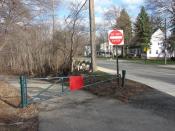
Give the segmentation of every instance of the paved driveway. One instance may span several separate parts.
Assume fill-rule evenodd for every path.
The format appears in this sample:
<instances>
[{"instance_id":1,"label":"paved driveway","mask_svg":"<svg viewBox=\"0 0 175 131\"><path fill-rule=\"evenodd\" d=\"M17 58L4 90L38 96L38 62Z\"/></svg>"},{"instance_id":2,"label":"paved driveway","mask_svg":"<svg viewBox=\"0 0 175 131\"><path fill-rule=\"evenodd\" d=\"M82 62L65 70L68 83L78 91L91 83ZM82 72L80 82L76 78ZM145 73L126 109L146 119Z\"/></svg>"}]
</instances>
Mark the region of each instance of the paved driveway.
<instances>
[{"instance_id":1,"label":"paved driveway","mask_svg":"<svg viewBox=\"0 0 175 131\"><path fill-rule=\"evenodd\" d=\"M168 67L164 68L160 66L156 65L148 65L136 63L125 60L120 60L119 63L120 67L120 71L122 70L126 70L127 72L126 78L137 81L148 85L159 90L169 94L175 96L175 68L173 68L167 69ZM105 60L98 60L98 64L99 70L114 74L116 73L116 63L115 61Z\"/></svg>"},{"instance_id":2,"label":"paved driveway","mask_svg":"<svg viewBox=\"0 0 175 131\"><path fill-rule=\"evenodd\" d=\"M135 108L129 105L121 103L121 102L115 99L97 97L93 95L83 91L76 91L62 97L43 102L40 106L40 126L39 131L174 131L175 127L175 122L164 118L164 117L159 116L152 112L146 110Z\"/></svg>"}]
</instances>

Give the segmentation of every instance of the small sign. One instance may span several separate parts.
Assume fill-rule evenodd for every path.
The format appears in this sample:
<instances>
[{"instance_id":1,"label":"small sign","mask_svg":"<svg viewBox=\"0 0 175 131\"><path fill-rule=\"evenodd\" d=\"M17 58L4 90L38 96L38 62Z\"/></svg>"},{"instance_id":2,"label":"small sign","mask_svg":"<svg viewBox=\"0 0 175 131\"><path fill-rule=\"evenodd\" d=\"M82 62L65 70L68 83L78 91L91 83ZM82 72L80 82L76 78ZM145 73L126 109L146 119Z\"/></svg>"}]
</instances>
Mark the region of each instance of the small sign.
<instances>
[{"instance_id":1,"label":"small sign","mask_svg":"<svg viewBox=\"0 0 175 131\"><path fill-rule=\"evenodd\" d=\"M108 32L108 41L110 45L124 45L124 37L123 30L111 30L109 31Z\"/></svg>"}]
</instances>

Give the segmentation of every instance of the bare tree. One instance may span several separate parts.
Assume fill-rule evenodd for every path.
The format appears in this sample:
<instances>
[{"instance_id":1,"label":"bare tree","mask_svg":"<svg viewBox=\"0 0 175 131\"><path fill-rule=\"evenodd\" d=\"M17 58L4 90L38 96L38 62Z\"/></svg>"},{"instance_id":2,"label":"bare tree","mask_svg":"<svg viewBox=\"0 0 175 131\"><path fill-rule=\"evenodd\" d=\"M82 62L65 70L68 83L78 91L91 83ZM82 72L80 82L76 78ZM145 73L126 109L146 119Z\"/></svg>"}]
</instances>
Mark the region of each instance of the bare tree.
<instances>
[{"instance_id":1,"label":"bare tree","mask_svg":"<svg viewBox=\"0 0 175 131\"><path fill-rule=\"evenodd\" d=\"M104 13L104 16L105 20L108 24L109 25L111 26L109 27L114 27L116 23L116 21L120 14L120 9L115 6L112 6L109 10Z\"/></svg>"},{"instance_id":2,"label":"bare tree","mask_svg":"<svg viewBox=\"0 0 175 131\"><path fill-rule=\"evenodd\" d=\"M87 0L82 4L82 2L78 2L78 3L75 1L70 3L70 8L69 6L70 13L66 19L65 21L67 26L66 27L66 31L67 29L70 33L69 32L70 38L69 59L70 59L69 64L70 69L72 72L72 66L73 58L76 53L76 51L77 51L80 46L81 48L80 42L82 33L84 30L83 31L84 25L83 26L84 22L83 24L84 17L84 13L87 9L86 6Z\"/></svg>"},{"instance_id":3,"label":"bare tree","mask_svg":"<svg viewBox=\"0 0 175 131\"><path fill-rule=\"evenodd\" d=\"M19 0L1 0L0 3L0 62L0 72L7 72L20 74L24 73L32 75L40 74L45 75L49 73L55 73L59 72L64 68L71 68L73 57L81 53L83 46L87 41L87 32L85 32L86 29L84 21L85 6L87 1L85 3L75 2L71 3L69 8L70 12L66 18L64 23L61 28L56 28L53 35L54 39L52 39L51 26L48 24L51 19L53 6L52 1L48 0L25 0L27 1ZM59 0L54 0L55 4L54 8L57 8L57 1ZM45 18L47 22L43 22Z\"/></svg>"},{"instance_id":4,"label":"bare tree","mask_svg":"<svg viewBox=\"0 0 175 131\"><path fill-rule=\"evenodd\" d=\"M175 37L175 1L173 0L149 0L147 1L146 2L147 8L153 12L154 13L156 13L161 16L163 22L165 26L164 25L165 37L164 43L165 49L164 48L165 56L166 58L166 50L168 49L170 53L172 53L173 55L175 45L174 41ZM169 39L169 41L166 36L167 30L171 30L171 35ZM167 22L165 22L164 23L164 19L166 19ZM168 44L170 45L167 45Z\"/></svg>"},{"instance_id":5,"label":"bare tree","mask_svg":"<svg viewBox=\"0 0 175 131\"><path fill-rule=\"evenodd\" d=\"M169 25L168 27L172 28L175 33L175 26L174 28L175 22L175 1L173 0L149 0L145 1L147 8L148 9L152 11L152 13L160 15L162 18L166 18L169 22L168 25Z\"/></svg>"},{"instance_id":6,"label":"bare tree","mask_svg":"<svg viewBox=\"0 0 175 131\"><path fill-rule=\"evenodd\" d=\"M0 70L5 71L9 70L18 73L27 73L32 74L39 73L43 73L43 74L56 69L58 70L59 66L64 62L60 59L54 62L55 57L51 57L50 47L51 43L48 36L50 36L49 32L49 28L44 25L41 25L41 23L35 23L36 19L35 19L41 12L41 10L46 10L44 11L50 10L49 0L35 0L37 1L30 0L26 1L18 0L1 0L0 3L0 55L0 60L2 61L0 64ZM56 54L61 56L60 51ZM57 67L54 66L57 64ZM46 3L43 2L48 2Z\"/></svg>"}]
</instances>

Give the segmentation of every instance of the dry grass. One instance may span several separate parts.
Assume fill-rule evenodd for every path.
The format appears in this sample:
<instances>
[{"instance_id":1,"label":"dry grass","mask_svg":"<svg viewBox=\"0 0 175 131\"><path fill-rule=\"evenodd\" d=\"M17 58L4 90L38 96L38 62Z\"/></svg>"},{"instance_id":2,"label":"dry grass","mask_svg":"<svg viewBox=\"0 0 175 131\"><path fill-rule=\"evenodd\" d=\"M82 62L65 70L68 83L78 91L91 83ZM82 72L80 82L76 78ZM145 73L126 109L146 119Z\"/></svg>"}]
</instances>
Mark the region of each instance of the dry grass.
<instances>
[{"instance_id":1,"label":"dry grass","mask_svg":"<svg viewBox=\"0 0 175 131\"><path fill-rule=\"evenodd\" d=\"M20 103L20 91L18 90L14 87L2 81L0 81L0 129L7 129L8 131L6 124L11 125L13 125L14 124L17 129L19 126L19 130L29 130L26 128L31 128L31 126L35 125L35 127L38 127L38 112L37 105L33 104L32 104L27 107L23 109L22 109L19 107ZM18 126L15 125L17 124Z\"/></svg>"}]
</instances>

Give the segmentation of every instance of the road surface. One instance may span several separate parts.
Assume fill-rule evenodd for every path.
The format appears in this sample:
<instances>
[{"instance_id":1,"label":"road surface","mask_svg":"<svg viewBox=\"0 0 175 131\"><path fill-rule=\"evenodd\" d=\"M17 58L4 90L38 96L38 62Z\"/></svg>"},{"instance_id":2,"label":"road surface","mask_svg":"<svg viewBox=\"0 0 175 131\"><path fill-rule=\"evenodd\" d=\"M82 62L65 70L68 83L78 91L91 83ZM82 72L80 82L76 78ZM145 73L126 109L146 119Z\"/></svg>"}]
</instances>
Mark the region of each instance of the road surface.
<instances>
[{"instance_id":1,"label":"road surface","mask_svg":"<svg viewBox=\"0 0 175 131\"><path fill-rule=\"evenodd\" d=\"M163 68L162 66L158 65L148 65L136 63L126 60L119 60L120 73L122 69L123 70L126 70L127 72L126 78L129 79L143 83L168 94L175 96L175 68L173 68L172 64L169 69L167 68ZM97 62L99 70L113 74L117 73L116 72L116 62L113 60L98 60ZM173 66L175 67L175 65Z\"/></svg>"}]
</instances>

